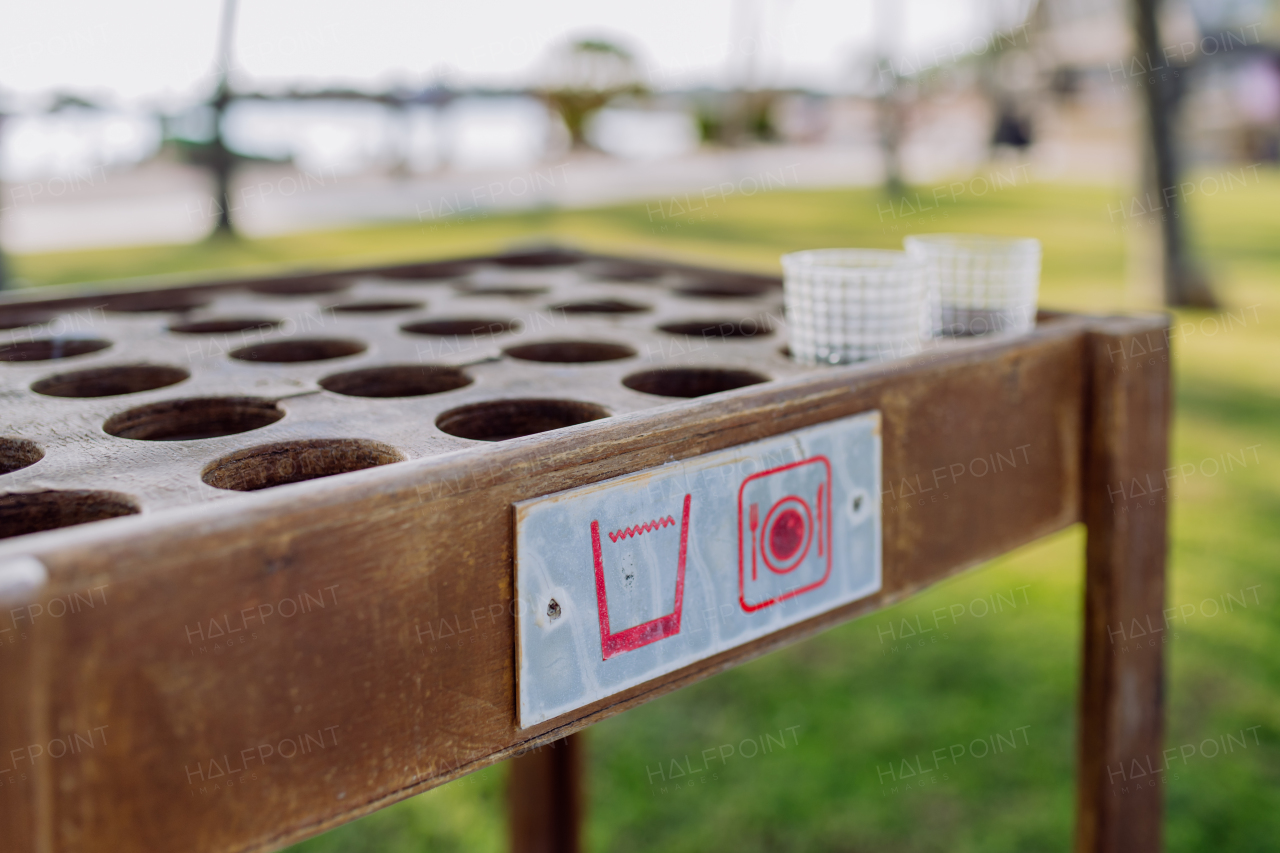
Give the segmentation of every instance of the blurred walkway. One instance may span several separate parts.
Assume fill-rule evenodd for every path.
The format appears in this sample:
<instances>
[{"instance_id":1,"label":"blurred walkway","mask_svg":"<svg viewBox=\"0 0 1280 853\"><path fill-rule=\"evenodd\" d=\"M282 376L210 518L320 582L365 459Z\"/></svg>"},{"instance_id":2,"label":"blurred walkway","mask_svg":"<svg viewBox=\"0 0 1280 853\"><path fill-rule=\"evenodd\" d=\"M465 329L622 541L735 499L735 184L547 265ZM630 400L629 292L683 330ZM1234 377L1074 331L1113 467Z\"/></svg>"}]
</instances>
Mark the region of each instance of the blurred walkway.
<instances>
[{"instance_id":1,"label":"blurred walkway","mask_svg":"<svg viewBox=\"0 0 1280 853\"><path fill-rule=\"evenodd\" d=\"M304 172L290 166L255 164L240 169L232 206L234 219L245 234L260 236L392 221L430 220L544 206L585 207L645 199L745 194L787 188L871 185L880 179L879 155L873 148L842 146L787 146L699 153L676 159L640 162L587 153L525 167L398 177L386 174L341 174L326 168ZM0 240L7 251L20 254L106 246L186 242L200 239L211 229L217 212L209 178L200 170L170 162L154 161L128 171L69 174L26 184L6 184L0 197Z\"/></svg>"},{"instance_id":2,"label":"blurred walkway","mask_svg":"<svg viewBox=\"0 0 1280 853\"><path fill-rule=\"evenodd\" d=\"M880 151L871 143L774 146L725 150L703 150L678 158L649 161L626 160L594 153L575 153L561 160L504 169L397 176L386 173L343 174L329 167L304 172L292 166L253 164L239 170L232 216L244 234L262 236L390 222L442 220L537 207L586 207L646 200L654 216L670 216L673 197L694 206L704 200L785 189L872 186L881 182ZM16 254L111 246L193 242L209 233L218 214L210 180L203 171L160 159L127 171L111 172L98 169L26 183L7 183L0 191L0 246ZM1128 139L1046 139L1031 150L1030 160L989 165L980 134L973 133L961 156L938 139L925 136L904 147L903 160L909 183L928 186L1003 169L1017 186L1033 180L1124 181L1136 168Z\"/></svg>"}]
</instances>

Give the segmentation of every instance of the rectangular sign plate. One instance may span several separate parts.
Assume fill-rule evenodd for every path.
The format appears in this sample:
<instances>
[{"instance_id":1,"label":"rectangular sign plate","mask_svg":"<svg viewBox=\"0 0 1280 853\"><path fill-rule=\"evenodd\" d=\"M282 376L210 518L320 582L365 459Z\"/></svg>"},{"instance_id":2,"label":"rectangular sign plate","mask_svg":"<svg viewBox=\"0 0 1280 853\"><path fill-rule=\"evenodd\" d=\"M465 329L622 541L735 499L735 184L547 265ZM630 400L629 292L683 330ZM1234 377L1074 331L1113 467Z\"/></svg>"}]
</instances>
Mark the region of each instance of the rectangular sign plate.
<instances>
[{"instance_id":1,"label":"rectangular sign plate","mask_svg":"<svg viewBox=\"0 0 1280 853\"><path fill-rule=\"evenodd\" d=\"M518 687L520 727L531 726L879 591L882 585L880 412L873 411L594 484L515 504Z\"/></svg>"}]
</instances>

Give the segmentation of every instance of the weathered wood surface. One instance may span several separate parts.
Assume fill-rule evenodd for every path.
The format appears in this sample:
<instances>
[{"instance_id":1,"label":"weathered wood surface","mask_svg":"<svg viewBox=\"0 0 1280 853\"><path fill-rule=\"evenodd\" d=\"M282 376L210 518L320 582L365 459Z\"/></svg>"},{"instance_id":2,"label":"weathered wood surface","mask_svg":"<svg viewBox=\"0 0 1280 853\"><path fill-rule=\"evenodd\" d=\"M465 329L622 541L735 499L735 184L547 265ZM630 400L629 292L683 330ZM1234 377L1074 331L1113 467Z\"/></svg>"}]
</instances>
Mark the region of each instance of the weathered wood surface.
<instances>
[{"instance_id":1,"label":"weathered wood surface","mask_svg":"<svg viewBox=\"0 0 1280 853\"><path fill-rule=\"evenodd\" d=\"M6 712L27 722L5 741L22 744L106 725L104 744L40 764L31 786L4 789L5 824L36 835L46 850L261 850L312 834L510 755L525 745L548 742L628 707L900 598L953 573L1079 519L1084 338L1079 324L1062 320L1023 340L981 344L929 361L833 370L790 382L756 386L651 414L630 415L464 453L381 468L156 516L120 519L15 541L50 567L51 579L34 604L105 584L108 603L66 619L37 621L25 646L3 658ZM898 492L884 496L884 590L873 597L525 732L517 730L514 709L510 503L873 408L884 414L884 475ZM979 478L975 458L998 464L999 453L1018 464ZM302 596L299 610L284 618L264 614ZM951 482L952 464L974 471ZM286 742L309 736L307 751Z\"/></svg>"},{"instance_id":2,"label":"weathered wood surface","mask_svg":"<svg viewBox=\"0 0 1280 853\"><path fill-rule=\"evenodd\" d=\"M1057 315L1023 338L958 341L915 358L869 366L801 370L777 355L779 337L713 344L708 352L621 363L613 374L593 366L542 368L567 397L606 401L614 417L500 443L470 442L431 432L436 402L421 410L417 436L404 426L404 463L212 500L164 489L142 495L144 514L0 541L0 681L0 822L14 850L234 851L278 848L533 747L559 740L606 717L911 594L949 575L1080 520L1090 502L1083 491L1090 403L1098 397L1097 320ZM876 595L522 732L515 719L511 504L872 409L883 415L884 589ZM753 369L766 362L773 381L690 401L626 396L600 379L673 361ZM49 579L29 593L2 579L23 555L37 556ZM1115 585L1156 565L1117 559L1108 564ZM171 444L172 461L198 473L208 459ZM111 476L121 491L149 476L141 463ZM525 390L518 380L489 384L489 397ZM368 430L326 433L387 439L367 415ZM1126 421L1162 431L1138 406ZM1109 465L1127 471L1147 464L1121 454ZM43 482L20 472L6 476L34 489ZM1148 532L1127 527L1116 548ZM1136 321L1131 328L1159 330L1157 321Z\"/></svg>"},{"instance_id":3,"label":"weathered wood surface","mask_svg":"<svg viewBox=\"0 0 1280 853\"><path fill-rule=\"evenodd\" d=\"M10 532L3 494L52 489L111 492L125 497L122 508L145 512L240 498L203 476L217 461L250 448L283 441L348 441L315 449L308 461L316 465L353 461L343 448L353 440L378 443L372 454L417 459L472 448L476 442L435 427L442 415L472 404L524 398L549 399L600 407L616 416L652 409L675 400L627 387L627 377L671 365L703 370L750 366L759 379L784 380L811 372L782 354L782 334L748 336L781 315L778 280L685 266L569 256L562 266L537 265L566 257L561 252L527 256L534 266L508 266L513 256L345 274L221 283L158 291L71 297L0 306L0 473L7 468L6 438L23 438L45 449L41 463L0 475L0 538ZM706 335L673 335L660 327L692 317L708 320L716 327ZM226 428L195 441L141 440L166 429L173 438L210 424ZM543 361L553 347L571 364ZM414 395L397 394L393 385L415 384ZM528 359L503 354L529 348ZM178 401L188 406L181 411L164 408ZM721 322L733 336L717 336Z\"/></svg>"},{"instance_id":4,"label":"weathered wood surface","mask_svg":"<svg viewBox=\"0 0 1280 853\"><path fill-rule=\"evenodd\" d=\"M1165 597L1167 435L1171 408L1169 338L1165 329L1139 322L1116 320L1098 324L1086 340L1089 382L1084 519L1088 529L1079 750L1077 848L1078 853L1134 853L1160 850L1166 758L1163 752L1163 651L1166 634Z\"/></svg>"},{"instance_id":5,"label":"weathered wood surface","mask_svg":"<svg viewBox=\"0 0 1280 853\"><path fill-rule=\"evenodd\" d=\"M644 276L656 269L689 273L695 275L712 274L743 282L779 285L776 277L734 271L730 272L666 260L651 260L590 254L557 247L507 253L415 263L352 267L281 270L270 274L232 272L211 281L207 272L158 276L142 280L130 279L112 283L110 289L101 289L99 283L89 290L79 285L64 285L0 293L0 324L10 316L31 314L42 315L92 307L102 307L108 310L155 310L154 305L197 303L203 298L259 286L270 288L285 283L304 285L313 282L373 275L392 276L404 280L439 280L468 265L482 263L516 270L531 271L588 262L602 264L617 270L619 279L637 270Z\"/></svg>"}]
</instances>

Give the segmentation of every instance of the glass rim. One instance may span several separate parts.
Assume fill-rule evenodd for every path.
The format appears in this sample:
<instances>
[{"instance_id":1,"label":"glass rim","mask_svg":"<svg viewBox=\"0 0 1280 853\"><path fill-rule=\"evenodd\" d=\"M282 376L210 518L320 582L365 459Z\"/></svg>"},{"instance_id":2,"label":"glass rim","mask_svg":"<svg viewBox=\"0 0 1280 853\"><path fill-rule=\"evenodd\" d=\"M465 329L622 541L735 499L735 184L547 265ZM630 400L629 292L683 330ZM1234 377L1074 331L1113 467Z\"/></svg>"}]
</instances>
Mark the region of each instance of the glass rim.
<instances>
[{"instance_id":1,"label":"glass rim","mask_svg":"<svg viewBox=\"0 0 1280 853\"><path fill-rule=\"evenodd\" d=\"M820 272L842 274L881 271L909 271L923 268L919 261L903 250L851 248L830 248L806 250L785 254L780 259L785 270L793 269L808 272Z\"/></svg>"},{"instance_id":2,"label":"glass rim","mask_svg":"<svg viewBox=\"0 0 1280 853\"><path fill-rule=\"evenodd\" d=\"M904 245L909 247L913 243L930 247L943 247L961 249L980 249L1027 250L1042 251L1040 239L1032 237L1015 237L1000 235L950 232L910 235L904 236Z\"/></svg>"}]
</instances>

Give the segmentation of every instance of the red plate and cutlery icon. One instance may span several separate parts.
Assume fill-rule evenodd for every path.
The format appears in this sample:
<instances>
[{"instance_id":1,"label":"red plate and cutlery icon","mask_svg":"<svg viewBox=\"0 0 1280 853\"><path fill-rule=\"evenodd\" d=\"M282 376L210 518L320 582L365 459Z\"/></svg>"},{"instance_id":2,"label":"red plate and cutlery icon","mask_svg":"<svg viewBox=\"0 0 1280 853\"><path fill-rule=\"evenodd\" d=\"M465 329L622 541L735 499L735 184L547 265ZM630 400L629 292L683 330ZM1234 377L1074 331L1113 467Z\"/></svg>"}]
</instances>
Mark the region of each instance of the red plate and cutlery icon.
<instances>
[{"instance_id":1,"label":"red plate and cutlery icon","mask_svg":"<svg viewBox=\"0 0 1280 853\"><path fill-rule=\"evenodd\" d=\"M745 612L753 612L813 590L825 582L831 573L831 464L825 456L815 456L751 475L742 482L738 496L739 546L739 604Z\"/></svg>"}]
</instances>

